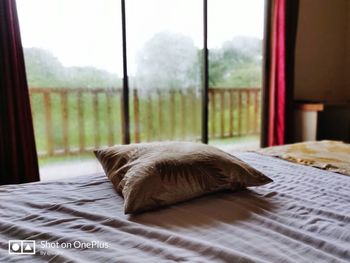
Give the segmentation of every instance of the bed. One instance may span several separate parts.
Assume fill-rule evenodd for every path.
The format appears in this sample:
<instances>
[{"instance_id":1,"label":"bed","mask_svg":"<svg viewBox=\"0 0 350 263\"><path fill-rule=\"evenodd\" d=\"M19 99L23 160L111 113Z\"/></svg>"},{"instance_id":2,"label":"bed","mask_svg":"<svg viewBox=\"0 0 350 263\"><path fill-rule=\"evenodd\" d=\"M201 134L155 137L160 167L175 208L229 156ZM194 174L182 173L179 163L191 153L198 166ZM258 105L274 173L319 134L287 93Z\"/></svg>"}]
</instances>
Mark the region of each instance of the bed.
<instances>
[{"instance_id":1,"label":"bed","mask_svg":"<svg viewBox=\"0 0 350 263\"><path fill-rule=\"evenodd\" d=\"M104 174L77 177L73 179L57 181L32 183L23 185L0 186L0 262L204 262L350 262L350 177L332 172L289 162L284 160L251 152L234 154L274 180L274 182L266 185L234 193L224 192L206 196L158 210L135 215L124 215L122 206L123 201ZM9 254L9 240L35 240L35 254Z\"/></svg>"}]
</instances>

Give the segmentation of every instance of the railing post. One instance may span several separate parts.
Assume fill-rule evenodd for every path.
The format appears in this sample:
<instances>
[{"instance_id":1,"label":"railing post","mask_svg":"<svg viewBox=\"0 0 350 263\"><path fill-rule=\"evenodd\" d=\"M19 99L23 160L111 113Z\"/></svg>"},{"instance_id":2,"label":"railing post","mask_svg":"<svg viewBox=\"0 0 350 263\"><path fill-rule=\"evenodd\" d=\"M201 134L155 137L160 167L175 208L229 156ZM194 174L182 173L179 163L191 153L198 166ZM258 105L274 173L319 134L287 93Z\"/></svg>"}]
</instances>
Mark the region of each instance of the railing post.
<instances>
[{"instance_id":1,"label":"railing post","mask_svg":"<svg viewBox=\"0 0 350 263\"><path fill-rule=\"evenodd\" d=\"M157 90L158 102L158 130L159 138L162 139L163 137L163 115L162 117L163 112L162 99L163 99L162 94L160 90Z\"/></svg>"},{"instance_id":2,"label":"railing post","mask_svg":"<svg viewBox=\"0 0 350 263\"><path fill-rule=\"evenodd\" d=\"M174 90L170 90L170 105L169 103L170 109L170 133L171 139L174 139L175 137L175 129L176 125L175 112L175 92Z\"/></svg>"},{"instance_id":3,"label":"railing post","mask_svg":"<svg viewBox=\"0 0 350 263\"><path fill-rule=\"evenodd\" d=\"M180 120L181 130L181 136L183 140L185 138L186 120L186 97L183 90L179 90L181 110Z\"/></svg>"},{"instance_id":4,"label":"railing post","mask_svg":"<svg viewBox=\"0 0 350 263\"><path fill-rule=\"evenodd\" d=\"M192 136L190 137L196 138L197 119L197 100L195 92L195 90L191 89L190 92L190 102L192 102L193 107L191 106L189 106L188 111L192 112L191 113L191 117L190 121L192 128L191 134Z\"/></svg>"},{"instance_id":5,"label":"railing post","mask_svg":"<svg viewBox=\"0 0 350 263\"><path fill-rule=\"evenodd\" d=\"M233 137L233 128L234 130L233 121L233 117L234 109L233 104L234 106L233 99L233 92L231 88L229 91L229 136L232 137Z\"/></svg>"},{"instance_id":6,"label":"railing post","mask_svg":"<svg viewBox=\"0 0 350 263\"><path fill-rule=\"evenodd\" d=\"M216 105L215 88L211 88L209 92L210 97L209 98L211 105L211 134L210 138L213 138L213 140L216 136Z\"/></svg>"},{"instance_id":7,"label":"railing post","mask_svg":"<svg viewBox=\"0 0 350 263\"><path fill-rule=\"evenodd\" d=\"M96 148L100 147L100 140L99 123L99 117L98 94L96 90L94 90L92 91L93 95L93 111L94 129L94 144Z\"/></svg>"},{"instance_id":8,"label":"railing post","mask_svg":"<svg viewBox=\"0 0 350 263\"><path fill-rule=\"evenodd\" d=\"M237 117L238 119L238 135L241 136L242 134L242 91L240 90L238 90L238 115L237 113L238 117Z\"/></svg>"},{"instance_id":9,"label":"railing post","mask_svg":"<svg viewBox=\"0 0 350 263\"><path fill-rule=\"evenodd\" d=\"M84 119L83 103L82 96L82 90L78 90L77 98L78 110L78 116L79 142L79 152L81 152L81 153L85 151L85 140Z\"/></svg>"},{"instance_id":10,"label":"railing post","mask_svg":"<svg viewBox=\"0 0 350 263\"><path fill-rule=\"evenodd\" d=\"M108 137L108 145L111 146L114 144L114 122L112 116L112 111L111 98L113 95L113 94L110 90L106 90L106 94L105 92L106 98L107 113Z\"/></svg>"},{"instance_id":11,"label":"railing post","mask_svg":"<svg viewBox=\"0 0 350 263\"><path fill-rule=\"evenodd\" d=\"M260 92L261 91L257 90L255 92L255 98L254 109L255 115L254 120L255 118L254 124L255 128L254 126L254 132L255 134L259 134L259 128L258 130L259 124L258 126L259 120L259 116L260 118L259 111L259 100L260 102L259 98Z\"/></svg>"},{"instance_id":12,"label":"railing post","mask_svg":"<svg viewBox=\"0 0 350 263\"><path fill-rule=\"evenodd\" d=\"M138 143L140 142L140 129L139 106L139 101L138 92L137 88L134 88L133 91L133 96L134 102L133 100L134 110L134 130L135 142Z\"/></svg>"},{"instance_id":13,"label":"railing post","mask_svg":"<svg viewBox=\"0 0 350 263\"><path fill-rule=\"evenodd\" d=\"M146 135L147 141L151 141L153 137L153 133L152 114L152 94L148 94L147 97L147 137Z\"/></svg>"},{"instance_id":14,"label":"railing post","mask_svg":"<svg viewBox=\"0 0 350 263\"><path fill-rule=\"evenodd\" d=\"M47 143L47 152L48 156L53 156L54 152L53 146L52 125L51 106L51 95L48 91L44 91L46 92L43 92L45 117L45 124Z\"/></svg>"},{"instance_id":15,"label":"railing post","mask_svg":"<svg viewBox=\"0 0 350 263\"><path fill-rule=\"evenodd\" d=\"M66 154L69 154L70 150L68 136L69 125L68 120L68 106L67 91L66 89L62 91L64 92L60 92L61 101L62 119L63 146L65 155Z\"/></svg>"},{"instance_id":16,"label":"railing post","mask_svg":"<svg viewBox=\"0 0 350 263\"><path fill-rule=\"evenodd\" d=\"M250 120L250 91L249 88L246 92L246 98L247 96L246 103L246 133L249 134L251 133L251 128L250 130L251 126L250 128L251 125Z\"/></svg>"},{"instance_id":17,"label":"railing post","mask_svg":"<svg viewBox=\"0 0 350 263\"><path fill-rule=\"evenodd\" d=\"M222 89L219 94L220 94L220 111L220 137L223 138L225 137L225 105L225 96L224 98L225 93L225 89Z\"/></svg>"}]
</instances>

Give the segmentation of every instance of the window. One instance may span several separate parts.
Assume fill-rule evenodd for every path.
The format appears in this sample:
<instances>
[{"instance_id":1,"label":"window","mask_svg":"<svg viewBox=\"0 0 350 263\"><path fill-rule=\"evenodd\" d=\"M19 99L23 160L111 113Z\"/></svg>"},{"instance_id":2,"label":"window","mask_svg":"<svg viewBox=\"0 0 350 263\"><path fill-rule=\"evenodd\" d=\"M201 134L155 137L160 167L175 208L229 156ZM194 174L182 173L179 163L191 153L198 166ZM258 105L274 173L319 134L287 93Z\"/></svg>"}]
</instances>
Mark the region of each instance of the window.
<instances>
[{"instance_id":1,"label":"window","mask_svg":"<svg viewBox=\"0 0 350 263\"><path fill-rule=\"evenodd\" d=\"M130 142L140 142L166 140L183 140L200 141L202 137L203 99L205 79L209 80L209 139L211 143L221 146L242 141L257 146L260 122L261 54L264 0L222 0L218 1L204 0L73 0L17 0L34 123L41 177L45 179L53 179L62 176L93 173L101 170L92 153L93 148L123 143L123 138L130 138ZM205 42L209 49L209 75L205 74L203 61ZM128 73L128 85L123 87L124 65ZM207 40L203 36L206 23L208 31ZM208 6L207 13L202 12L206 2ZM125 28L122 23L122 17L126 21ZM129 98L124 97L126 90ZM128 111L123 111L126 104Z\"/></svg>"},{"instance_id":2,"label":"window","mask_svg":"<svg viewBox=\"0 0 350 263\"><path fill-rule=\"evenodd\" d=\"M28 83L30 91L37 150L39 157L41 179L52 179L63 176L94 173L101 170L95 159L91 151L95 147L121 143L121 106L122 68L121 14L119 1L110 0L54 0L50 1L42 0L17 0L18 9L25 59Z\"/></svg>"},{"instance_id":3,"label":"window","mask_svg":"<svg viewBox=\"0 0 350 263\"><path fill-rule=\"evenodd\" d=\"M201 74L201 67L203 43L203 0L197 0L153 0L149 1L139 0L127 0L126 4L128 63L128 69L131 97L131 142L163 140L191 140L200 141L201 129L201 89L202 85Z\"/></svg>"},{"instance_id":4,"label":"window","mask_svg":"<svg viewBox=\"0 0 350 263\"><path fill-rule=\"evenodd\" d=\"M260 0L219 0L221 1L208 0L208 37L209 59L209 131L210 143L215 144L219 146L230 145L230 147L258 147L259 143L260 123L262 63L262 47L264 16L264 1Z\"/></svg>"}]
</instances>

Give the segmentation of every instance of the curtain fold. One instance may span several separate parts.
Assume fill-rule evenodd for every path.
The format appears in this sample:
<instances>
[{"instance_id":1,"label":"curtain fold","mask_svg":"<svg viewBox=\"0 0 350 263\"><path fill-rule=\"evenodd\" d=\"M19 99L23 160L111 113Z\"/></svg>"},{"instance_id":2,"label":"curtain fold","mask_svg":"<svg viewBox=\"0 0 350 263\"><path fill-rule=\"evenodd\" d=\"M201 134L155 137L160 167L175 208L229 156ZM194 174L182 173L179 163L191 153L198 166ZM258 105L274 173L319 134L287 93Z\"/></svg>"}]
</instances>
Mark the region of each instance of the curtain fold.
<instances>
[{"instance_id":1,"label":"curtain fold","mask_svg":"<svg viewBox=\"0 0 350 263\"><path fill-rule=\"evenodd\" d=\"M39 174L37 157L29 98L29 94L26 77L24 60L15 0L1 0L0 3L0 184L11 184L31 182L39 180Z\"/></svg>"},{"instance_id":2,"label":"curtain fold","mask_svg":"<svg viewBox=\"0 0 350 263\"><path fill-rule=\"evenodd\" d=\"M265 43L264 88L264 96L262 138L262 147L269 146L280 145L293 142L293 136L294 121L293 110L294 78L294 61L298 13L299 1L295 0L270 0L267 9L267 23L265 29Z\"/></svg>"}]
</instances>

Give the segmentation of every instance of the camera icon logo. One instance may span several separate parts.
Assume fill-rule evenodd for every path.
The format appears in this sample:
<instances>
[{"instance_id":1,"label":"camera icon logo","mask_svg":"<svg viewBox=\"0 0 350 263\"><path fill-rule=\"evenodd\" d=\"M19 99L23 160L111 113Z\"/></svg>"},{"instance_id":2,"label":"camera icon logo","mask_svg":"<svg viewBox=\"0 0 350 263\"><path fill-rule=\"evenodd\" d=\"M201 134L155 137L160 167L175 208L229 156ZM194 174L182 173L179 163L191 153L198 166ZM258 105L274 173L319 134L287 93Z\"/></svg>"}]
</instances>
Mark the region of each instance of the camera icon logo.
<instances>
[{"instance_id":1,"label":"camera icon logo","mask_svg":"<svg viewBox=\"0 0 350 263\"><path fill-rule=\"evenodd\" d=\"M35 240L9 240L8 246L8 250L9 254L35 254Z\"/></svg>"}]
</instances>

